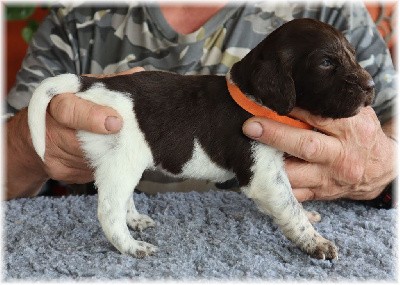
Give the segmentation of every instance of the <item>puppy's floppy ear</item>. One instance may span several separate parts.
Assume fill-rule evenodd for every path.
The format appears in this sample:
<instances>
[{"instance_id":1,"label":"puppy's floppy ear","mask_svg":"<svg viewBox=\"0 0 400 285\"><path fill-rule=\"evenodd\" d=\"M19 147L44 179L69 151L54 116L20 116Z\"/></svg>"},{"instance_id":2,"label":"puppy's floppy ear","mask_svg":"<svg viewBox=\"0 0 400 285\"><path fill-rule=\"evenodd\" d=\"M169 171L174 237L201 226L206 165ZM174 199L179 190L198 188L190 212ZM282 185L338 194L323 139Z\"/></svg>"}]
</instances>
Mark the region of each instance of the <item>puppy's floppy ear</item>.
<instances>
[{"instance_id":1,"label":"puppy's floppy ear","mask_svg":"<svg viewBox=\"0 0 400 285\"><path fill-rule=\"evenodd\" d=\"M252 87L254 93L252 95L257 98L261 99L264 105L275 111L280 115L287 115L294 108L296 101L296 94L294 82L291 73L291 64L280 59L280 55L274 58L270 58L257 61L250 80Z\"/></svg>"}]
</instances>

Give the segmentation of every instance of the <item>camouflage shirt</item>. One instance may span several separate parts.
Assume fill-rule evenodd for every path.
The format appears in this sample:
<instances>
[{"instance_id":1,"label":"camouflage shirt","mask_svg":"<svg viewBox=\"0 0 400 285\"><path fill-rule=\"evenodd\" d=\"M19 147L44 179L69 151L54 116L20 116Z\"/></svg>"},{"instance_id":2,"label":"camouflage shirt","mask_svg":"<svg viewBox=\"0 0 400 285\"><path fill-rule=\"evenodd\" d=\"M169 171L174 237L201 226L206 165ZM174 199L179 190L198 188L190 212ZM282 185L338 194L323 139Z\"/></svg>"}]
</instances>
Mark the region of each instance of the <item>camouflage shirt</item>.
<instances>
[{"instance_id":1,"label":"camouflage shirt","mask_svg":"<svg viewBox=\"0 0 400 285\"><path fill-rule=\"evenodd\" d=\"M131 3L126 6L70 6L52 9L49 16L43 22L34 37L16 79L16 83L8 96L8 106L11 113L27 106L34 89L44 78L64 73L89 74L116 73L139 65L147 70L164 70L184 74L212 74L225 75L231 66L246 54L270 33L284 23L295 18L314 18L332 25L343 33L356 49L358 62L373 76L376 86L376 97L373 106L382 123L392 116L396 89L394 85L395 73L389 51L364 6L360 3L349 1L345 4L325 4L273 1L259 3L231 4L226 6L196 31L186 35L177 33L167 22L163 16L159 7L153 4Z\"/></svg>"},{"instance_id":2,"label":"camouflage shirt","mask_svg":"<svg viewBox=\"0 0 400 285\"><path fill-rule=\"evenodd\" d=\"M128 6L100 7L66 7L51 10L50 14L41 25L30 46L17 77L15 87L9 92L8 103L17 110L27 106L33 90L44 78L64 73L88 74L114 73L140 65L147 70L166 70L183 74L213 74L224 75L235 62L239 60L271 32L284 23L295 18L313 18L326 22L343 32L356 49L358 60L372 75L376 84L377 95L373 106L382 121L391 115L391 110L396 92L394 85L394 70L390 55L384 42L365 8L360 4L353 1L346 5L336 4L323 5L275 1L240 5L228 5L196 31L187 35L179 34L170 27L163 16L159 7L149 4L132 4Z\"/></svg>"}]
</instances>

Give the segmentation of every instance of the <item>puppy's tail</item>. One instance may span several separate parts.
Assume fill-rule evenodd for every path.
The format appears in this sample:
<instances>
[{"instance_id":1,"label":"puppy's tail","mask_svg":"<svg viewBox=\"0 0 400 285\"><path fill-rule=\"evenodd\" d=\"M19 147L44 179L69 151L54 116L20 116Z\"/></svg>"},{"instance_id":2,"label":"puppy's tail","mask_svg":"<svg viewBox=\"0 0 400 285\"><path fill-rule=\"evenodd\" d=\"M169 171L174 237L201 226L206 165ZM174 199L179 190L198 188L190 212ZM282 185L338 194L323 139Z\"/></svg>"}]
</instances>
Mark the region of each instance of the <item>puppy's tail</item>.
<instances>
[{"instance_id":1,"label":"puppy's tail","mask_svg":"<svg viewBox=\"0 0 400 285\"><path fill-rule=\"evenodd\" d=\"M46 109L51 99L58 94L65 93L77 93L80 89L80 85L79 76L72 74L65 74L54 77L45 79L35 90L29 103L28 110L28 124L34 148L37 153L44 162L46 135Z\"/></svg>"}]
</instances>

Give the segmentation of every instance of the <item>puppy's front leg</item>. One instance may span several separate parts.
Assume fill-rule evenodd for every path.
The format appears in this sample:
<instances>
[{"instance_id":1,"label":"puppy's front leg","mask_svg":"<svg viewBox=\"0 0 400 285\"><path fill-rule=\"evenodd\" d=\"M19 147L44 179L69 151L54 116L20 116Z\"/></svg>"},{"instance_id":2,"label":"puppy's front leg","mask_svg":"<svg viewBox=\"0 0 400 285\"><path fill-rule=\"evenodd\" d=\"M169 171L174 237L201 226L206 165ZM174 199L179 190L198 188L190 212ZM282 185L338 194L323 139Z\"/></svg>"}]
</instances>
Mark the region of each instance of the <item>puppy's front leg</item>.
<instances>
[{"instance_id":1,"label":"puppy's front leg","mask_svg":"<svg viewBox=\"0 0 400 285\"><path fill-rule=\"evenodd\" d=\"M249 185L242 187L242 191L250 198L254 200L261 211L269 215L273 218L274 222L278 224L285 236L303 250L313 257L320 259L333 259L337 258L337 250L334 244L330 241L325 239L314 229L301 205L297 201L294 196L288 179L284 169L282 154L274 149L264 145L255 143L252 148L254 164L251 169L252 175Z\"/></svg>"}]
</instances>

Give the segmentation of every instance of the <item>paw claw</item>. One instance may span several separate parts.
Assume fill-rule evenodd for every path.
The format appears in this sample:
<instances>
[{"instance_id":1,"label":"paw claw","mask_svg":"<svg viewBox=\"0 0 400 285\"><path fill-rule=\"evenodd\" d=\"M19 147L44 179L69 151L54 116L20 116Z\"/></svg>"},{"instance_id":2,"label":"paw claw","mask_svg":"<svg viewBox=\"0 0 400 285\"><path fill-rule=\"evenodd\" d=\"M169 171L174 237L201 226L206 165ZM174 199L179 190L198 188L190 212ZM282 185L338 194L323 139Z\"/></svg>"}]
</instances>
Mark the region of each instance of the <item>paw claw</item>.
<instances>
[{"instance_id":1,"label":"paw claw","mask_svg":"<svg viewBox=\"0 0 400 285\"><path fill-rule=\"evenodd\" d=\"M323 239L316 246L313 252L310 253L313 258L325 260L337 260L338 258L338 251L336 246L331 242L327 240Z\"/></svg>"},{"instance_id":2,"label":"paw claw","mask_svg":"<svg viewBox=\"0 0 400 285\"><path fill-rule=\"evenodd\" d=\"M156 222L146 215L140 215L142 214L138 215L137 215L130 217L127 218L127 224L128 224L130 228L137 230L142 231L149 227L154 227Z\"/></svg>"},{"instance_id":3,"label":"paw claw","mask_svg":"<svg viewBox=\"0 0 400 285\"><path fill-rule=\"evenodd\" d=\"M150 256L155 254L157 250L157 247L151 244L144 242L139 241L135 246L131 247L128 251L122 253L125 253L133 256L137 258L142 259L146 257L146 256Z\"/></svg>"},{"instance_id":4,"label":"paw claw","mask_svg":"<svg viewBox=\"0 0 400 285\"><path fill-rule=\"evenodd\" d=\"M134 255L136 258L142 259L147 255L146 252L141 250L137 250Z\"/></svg>"}]
</instances>

